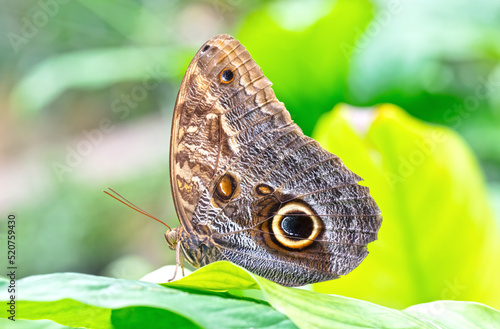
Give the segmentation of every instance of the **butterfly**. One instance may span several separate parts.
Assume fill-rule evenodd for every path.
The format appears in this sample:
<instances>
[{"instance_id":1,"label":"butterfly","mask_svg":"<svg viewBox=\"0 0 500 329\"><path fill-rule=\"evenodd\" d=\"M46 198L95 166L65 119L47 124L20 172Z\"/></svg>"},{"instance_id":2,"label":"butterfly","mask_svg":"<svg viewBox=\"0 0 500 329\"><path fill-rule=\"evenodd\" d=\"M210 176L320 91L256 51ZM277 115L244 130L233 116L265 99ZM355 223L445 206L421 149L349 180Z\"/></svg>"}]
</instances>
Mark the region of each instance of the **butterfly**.
<instances>
[{"instance_id":1,"label":"butterfly","mask_svg":"<svg viewBox=\"0 0 500 329\"><path fill-rule=\"evenodd\" d=\"M375 240L382 221L381 213L368 188L357 183L362 179L347 168L340 158L322 148L317 141L304 135L301 130L292 120L283 103L278 101L269 81L243 45L231 36L225 34L213 37L202 46L189 65L181 84L174 110L170 147L170 176L173 199L181 226L167 231L165 237L170 247L177 251L177 264L182 263L182 257L196 268L220 260L228 260L256 274L285 286L295 286L335 279L348 273L360 264L367 254L367 244Z\"/></svg>"}]
</instances>

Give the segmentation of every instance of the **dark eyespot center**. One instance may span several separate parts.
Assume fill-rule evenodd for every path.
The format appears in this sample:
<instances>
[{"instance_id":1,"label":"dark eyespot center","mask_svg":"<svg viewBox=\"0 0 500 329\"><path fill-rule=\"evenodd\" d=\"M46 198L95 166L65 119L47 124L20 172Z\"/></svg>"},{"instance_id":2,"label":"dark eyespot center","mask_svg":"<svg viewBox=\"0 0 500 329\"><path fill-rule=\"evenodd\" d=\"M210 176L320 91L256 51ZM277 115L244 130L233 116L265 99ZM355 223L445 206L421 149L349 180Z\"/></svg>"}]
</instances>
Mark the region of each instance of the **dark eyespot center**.
<instances>
[{"instance_id":1,"label":"dark eyespot center","mask_svg":"<svg viewBox=\"0 0 500 329\"><path fill-rule=\"evenodd\" d=\"M229 69L224 69L226 70L223 70L220 77L221 77L221 81L225 83L231 82L233 80L234 76L233 72Z\"/></svg>"},{"instance_id":2,"label":"dark eyespot center","mask_svg":"<svg viewBox=\"0 0 500 329\"><path fill-rule=\"evenodd\" d=\"M205 45L202 50L202 53L207 51L210 47L209 45Z\"/></svg>"},{"instance_id":3,"label":"dark eyespot center","mask_svg":"<svg viewBox=\"0 0 500 329\"><path fill-rule=\"evenodd\" d=\"M299 200L294 200L283 205L278 209L271 222L270 227L270 231L275 234L271 238L273 242L285 248L296 250L300 250L312 245L317 239L324 229L324 225L321 219L315 214L313 209L306 203ZM268 226L263 226L265 230Z\"/></svg>"},{"instance_id":4,"label":"dark eyespot center","mask_svg":"<svg viewBox=\"0 0 500 329\"><path fill-rule=\"evenodd\" d=\"M289 236L298 238L303 239L308 239L311 235L314 229L314 223L312 219L308 215L304 213L296 213L294 214L288 214L281 219L280 226L284 233Z\"/></svg>"}]
</instances>

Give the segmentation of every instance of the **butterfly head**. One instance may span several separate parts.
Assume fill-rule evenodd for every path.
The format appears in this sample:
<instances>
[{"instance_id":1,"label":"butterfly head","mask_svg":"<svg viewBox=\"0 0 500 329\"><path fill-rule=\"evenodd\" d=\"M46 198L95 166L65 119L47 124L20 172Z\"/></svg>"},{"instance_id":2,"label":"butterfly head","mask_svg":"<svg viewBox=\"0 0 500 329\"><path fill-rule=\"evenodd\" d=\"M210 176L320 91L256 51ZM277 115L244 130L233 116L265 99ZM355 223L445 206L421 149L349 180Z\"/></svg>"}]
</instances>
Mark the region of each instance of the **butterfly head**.
<instances>
[{"instance_id":1,"label":"butterfly head","mask_svg":"<svg viewBox=\"0 0 500 329\"><path fill-rule=\"evenodd\" d=\"M178 231L182 228L180 227L176 227L178 228L170 229L170 227L164 235L166 241L169 246L170 249L175 250L176 250L177 243L179 243L180 232Z\"/></svg>"},{"instance_id":2,"label":"butterfly head","mask_svg":"<svg viewBox=\"0 0 500 329\"><path fill-rule=\"evenodd\" d=\"M167 230L167 231L164 235L166 241L170 249L176 251L177 265L181 264L181 256L189 263L196 268L200 267L201 265L199 262L200 255L198 255L189 248L191 246L187 240L187 235L182 227L178 227L176 228ZM195 251L197 251L195 247ZM178 254L181 253L182 255Z\"/></svg>"}]
</instances>

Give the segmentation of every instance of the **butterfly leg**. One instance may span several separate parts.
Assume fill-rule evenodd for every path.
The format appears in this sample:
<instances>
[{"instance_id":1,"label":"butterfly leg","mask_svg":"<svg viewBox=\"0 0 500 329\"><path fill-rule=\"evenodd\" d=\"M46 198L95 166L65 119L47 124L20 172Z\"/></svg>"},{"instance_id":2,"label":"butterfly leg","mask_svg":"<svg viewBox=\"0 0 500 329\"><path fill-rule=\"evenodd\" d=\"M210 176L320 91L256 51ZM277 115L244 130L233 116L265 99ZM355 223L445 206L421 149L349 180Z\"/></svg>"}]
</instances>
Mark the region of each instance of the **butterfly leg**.
<instances>
[{"instance_id":1,"label":"butterfly leg","mask_svg":"<svg viewBox=\"0 0 500 329\"><path fill-rule=\"evenodd\" d=\"M180 244L179 241L176 245L176 266L174 272L173 277L168 280L167 282L171 282L172 281L176 278L177 272L179 265L181 266L182 272L183 277L184 275L184 267L182 261L182 254L180 250Z\"/></svg>"}]
</instances>

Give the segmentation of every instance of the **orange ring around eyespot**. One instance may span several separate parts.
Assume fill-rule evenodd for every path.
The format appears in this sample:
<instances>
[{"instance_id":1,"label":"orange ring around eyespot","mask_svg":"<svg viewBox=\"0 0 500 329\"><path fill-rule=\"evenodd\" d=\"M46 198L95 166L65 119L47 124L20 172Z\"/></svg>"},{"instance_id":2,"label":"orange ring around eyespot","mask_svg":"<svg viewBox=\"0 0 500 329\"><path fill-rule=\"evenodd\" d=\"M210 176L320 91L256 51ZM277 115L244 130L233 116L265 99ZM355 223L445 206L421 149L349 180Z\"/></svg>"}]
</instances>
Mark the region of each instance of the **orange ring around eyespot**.
<instances>
[{"instance_id":1,"label":"orange ring around eyespot","mask_svg":"<svg viewBox=\"0 0 500 329\"><path fill-rule=\"evenodd\" d=\"M232 70L225 68L227 69L222 70L219 76L221 83L227 84L233 81L234 80L234 76L235 76ZM224 72L227 72L228 71L230 72L232 76L230 80L227 80L227 81L223 79L222 74L223 76Z\"/></svg>"},{"instance_id":2,"label":"orange ring around eyespot","mask_svg":"<svg viewBox=\"0 0 500 329\"><path fill-rule=\"evenodd\" d=\"M321 232L323 228L323 224L321 220L314 214L310 208L305 205L301 203L295 202L290 202L278 210L278 215L273 216L272 226L272 230L277 241L284 246L293 249L301 249L310 245L314 242L314 240ZM307 238L303 239L292 239L287 236L280 226L282 220L288 213L292 213L297 210L307 214L309 219L313 221L313 229L311 233Z\"/></svg>"}]
</instances>

